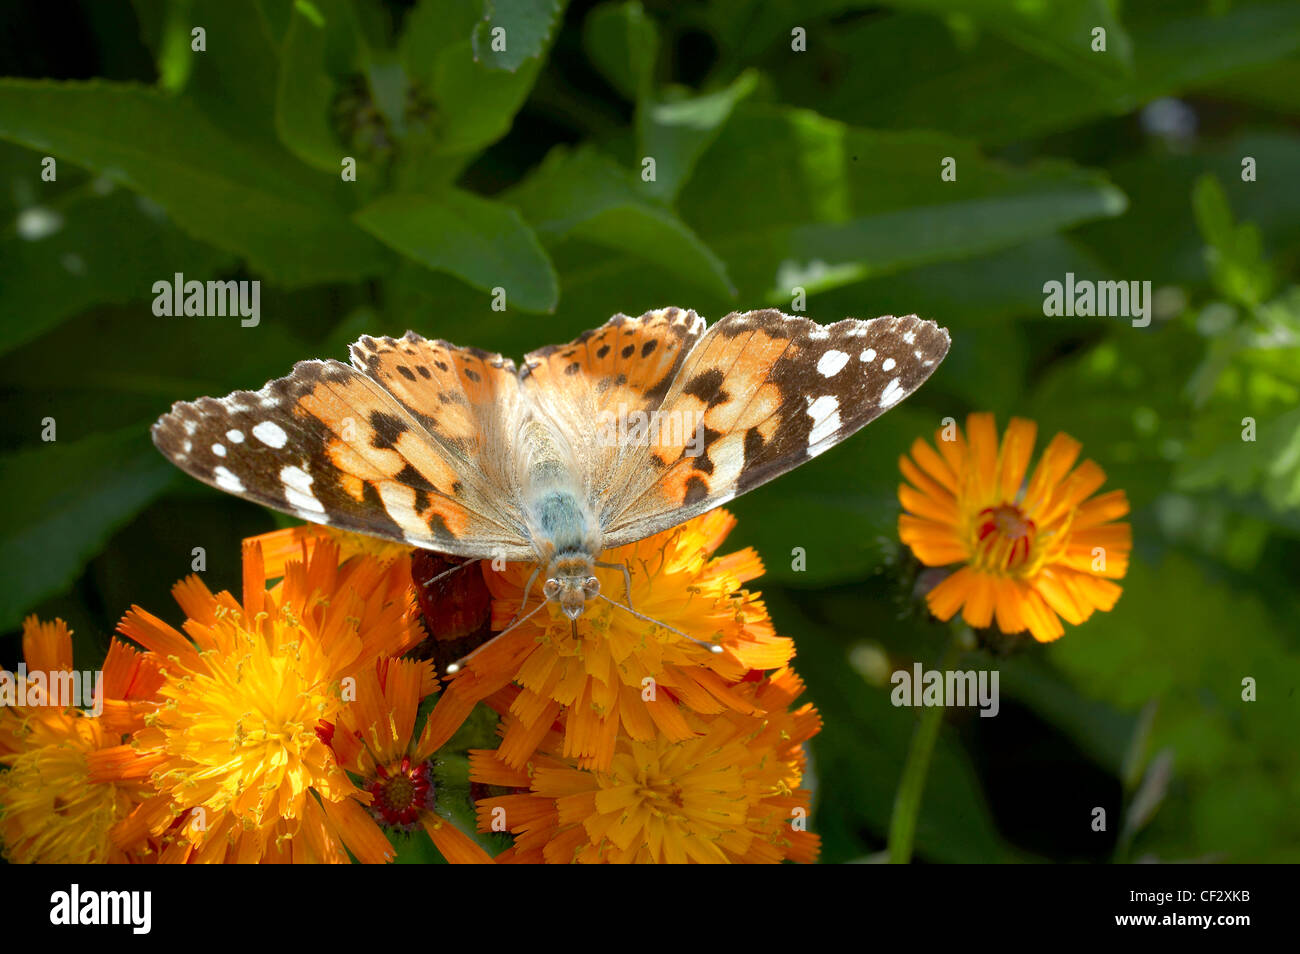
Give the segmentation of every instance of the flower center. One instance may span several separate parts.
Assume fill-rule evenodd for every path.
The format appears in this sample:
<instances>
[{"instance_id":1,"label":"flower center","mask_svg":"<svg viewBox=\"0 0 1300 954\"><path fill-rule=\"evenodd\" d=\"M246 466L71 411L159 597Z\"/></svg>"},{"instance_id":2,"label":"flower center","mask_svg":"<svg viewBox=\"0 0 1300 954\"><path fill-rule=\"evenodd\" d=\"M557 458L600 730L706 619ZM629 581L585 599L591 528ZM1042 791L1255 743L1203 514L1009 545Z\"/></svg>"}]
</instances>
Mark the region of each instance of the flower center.
<instances>
[{"instance_id":1,"label":"flower center","mask_svg":"<svg viewBox=\"0 0 1300 954\"><path fill-rule=\"evenodd\" d=\"M432 784L429 762L423 762L412 768L409 757L404 757L400 763L389 767L377 766L378 777L368 785L367 790L374 796L370 808L375 817L386 824L397 826L409 826L416 822L421 811L432 804Z\"/></svg>"},{"instance_id":2,"label":"flower center","mask_svg":"<svg viewBox=\"0 0 1300 954\"><path fill-rule=\"evenodd\" d=\"M1010 573L1018 572L1029 563L1037 536L1037 528L1033 520L1024 515L1019 508L1011 504L1002 504L995 507L984 508L978 515L974 526L975 536L974 544L975 562L979 569Z\"/></svg>"},{"instance_id":3,"label":"flower center","mask_svg":"<svg viewBox=\"0 0 1300 954\"><path fill-rule=\"evenodd\" d=\"M685 804L681 786L671 779L654 778L654 779L642 778L637 793L651 812L659 817L679 817Z\"/></svg>"}]
</instances>

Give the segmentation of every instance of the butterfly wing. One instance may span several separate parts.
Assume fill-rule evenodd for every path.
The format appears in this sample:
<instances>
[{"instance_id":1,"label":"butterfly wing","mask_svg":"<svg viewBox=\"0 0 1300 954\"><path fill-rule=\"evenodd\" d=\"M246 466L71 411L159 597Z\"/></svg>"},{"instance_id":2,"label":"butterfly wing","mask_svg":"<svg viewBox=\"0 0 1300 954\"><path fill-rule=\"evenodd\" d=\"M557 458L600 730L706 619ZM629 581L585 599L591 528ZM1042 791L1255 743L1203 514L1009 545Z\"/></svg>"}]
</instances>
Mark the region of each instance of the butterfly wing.
<instances>
[{"instance_id":1,"label":"butterfly wing","mask_svg":"<svg viewBox=\"0 0 1300 954\"><path fill-rule=\"evenodd\" d=\"M178 403L153 426L154 442L168 459L191 475L215 487L306 520L462 556L530 559L533 552L508 484L510 470L500 442L511 433L522 406L514 365L498 356L409 335L402 339L364 337L352 348L353 368L336 361L303 361L291 373L256 392L237 391L224 398Z\"/></svg>"},{"instance_id":2,"label":"butterfly wing","mask_svg":"<svg viewBox=\"0 0 1300 954\"><path fill-rule=\"evenodd\" d=\"M680 365L658 408L661 422L660 439L624 448L597 509L608 548L640 540L713 508L788 471L839 443L915 391L942 361L951 343L947 331L917 316L848 319L826 326L771 310L729 314L706 331ZM661 439L665 431L687 437L673 442Z\"/></svg>"}]
</instances>

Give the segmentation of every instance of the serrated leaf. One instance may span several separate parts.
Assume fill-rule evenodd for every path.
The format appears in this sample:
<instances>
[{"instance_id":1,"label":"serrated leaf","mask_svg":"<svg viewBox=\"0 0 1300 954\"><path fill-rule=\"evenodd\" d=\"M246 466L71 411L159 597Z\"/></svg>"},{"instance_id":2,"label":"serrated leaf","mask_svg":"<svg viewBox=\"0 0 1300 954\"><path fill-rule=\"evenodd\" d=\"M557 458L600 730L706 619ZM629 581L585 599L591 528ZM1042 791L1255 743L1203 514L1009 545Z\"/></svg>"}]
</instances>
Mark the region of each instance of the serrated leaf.
<instances>
[{"instance_id":1,"label":"serrated leaf","mask_svg":"<svg viewBox=\"0 0 1300 954\"><path fill-rule=\"evenodd\" d=\"M527 60L540 57L548 46L561 17L565 4L562 0L484 0L484 15L473 31L473 48L476 59L492 70L514 72Z\"/></svg>"}]
</instances>

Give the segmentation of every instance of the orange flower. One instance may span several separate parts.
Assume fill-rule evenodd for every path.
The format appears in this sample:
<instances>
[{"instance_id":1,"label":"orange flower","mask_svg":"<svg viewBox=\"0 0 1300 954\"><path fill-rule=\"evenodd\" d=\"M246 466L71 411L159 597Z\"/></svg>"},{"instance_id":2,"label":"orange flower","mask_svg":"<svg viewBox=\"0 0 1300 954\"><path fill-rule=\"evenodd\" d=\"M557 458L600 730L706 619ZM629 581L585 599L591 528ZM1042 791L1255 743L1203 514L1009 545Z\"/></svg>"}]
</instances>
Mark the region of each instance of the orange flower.
<instances>
[{"instance_id":1,"label":"orange flower","mask_svg":"<svg viewBox=\"0 0 1300 954\"><path fill-rule=\"evenodd\" d=\"M641 742L620 734L608 770L585 770L563 755L561 732L549 731L526 769L509 767L491 751L471 751L471 781L524 790L520 793L486 798L478 802L480 831L507 830L516 833L515 845L496 860L517 863L775 863L784 860L815 861L820 839L807 831L810 792L799 788L805 765L804 743L820 730L820 717L809 703L791 713L789 706L804 688L792 670L783 670L733 687L766 715L754 716L728 709L707 717L684 709L683 716L697 734L677 742L659 734ZM493 706L505 711L515 688L493 696ZM507 711L504 718L506 732L517 718Z\"/></svg>"},{"instance_id":2,"label":"orange flower","mask_svg":"<svg viewBox=\"0 0 1300 954\"><path fill-rule=\"evenodd\" d=\"M436 749L449 738L475 704L515 680L523 688L514 698L500 755L509 767L522 768L562 713L564 732L560 753L583 767L609 768L622 732L633 742L657 744L692 739L696 732L685 713L753 712L756 702L739 694L732 685L751 671L783 667L793 655L793 641L777 636L758 596L740 587L762 573L762 563L751 549L716 558L712 556L735 524L734 516L716 509L670 531L602 554L602 562L626 565L630 569L632 609L696 638L723 646L718 654L603 599L590 603L575 627L554 603L480 651L456 675L429 718L424 746ZM485 571L493 597L493 629L502 630L520 611L532 565L512 563L501 572ZM620 569L597 569L602 591L612 600L624 600L625 579ZM544 601L539 580L526 601L530 610Z\"/></svg>"},{"instance_id":3,"label":"orange flower","mask_svg":"<svg viewBox=\"0 0 1300 954\"><path fill-rule=\"evenodd\" d=\"M124 734L136 726L163 678L150 658L113 639L101 672L94 675L73 671L71 632L62 620L42 624L33 615L23 622L24 677L4 673L0 678L0 763L9 770L0 774L0 845L10 862L65 863L97 863L142 860L153 848L144 842L130 855L112 842L109 832L146 796L146 787L138 781L101 782L91 779L88 760L94 753L121 744ZM75 677L79 704L91 712L74 707L67 694L73 683ZM100 686L87 694L86 675ZM7 699L10 690L22 698Z\"/></svg>"},{"instance_id":4,"label":"orange flower","mask_svg":"<svg viewBox=\"0 0 1300 954\"><path fill-rule=\"evenodd\" d=\"M320 525L308 523L261 534L245 540L245 544L255 542L261 546L267 582L284 577L286 564L292 560L304 561L318 542L331 541L338 547L340 564L357 555L370 555L385 565L402 561L404 566L409 566L410 546Z\"/></svg>"},{"instance_id":5,"label":"orange flower","mask_svg":"<svg viewBox=\"0 0 1300 954\"><path fill-rule=\"evenodd\" d=\"M366 553L340 563L337 543L324 538L315 544L306 562L288 562L283 581L268 590L260 545L252 540L244 548L244 598L242 604L228 593L212 594L196 576L178 583L172 592L188 617L184 635L137 606L127 614L118 629L161 659L165 679L158 693L164 700L129 744L93 753L89 761L93 778L108 781L147 780L157 792L114 829L115 844L128 847L150 836L164 838L162 861L347 861L344 845L362 862L391 861L392 851L362 806L370 797L354 786L316 730L322 721L336 722L347 706L344 680L363 678L379 657L401 654L424 638L410 594L409 577Z\"/></svg>"},{"instance_id":6,"label":"orange flower","mask_svg":"<svg viewBox=\"0 0 1300 954\"><path fill-rule=\"evenodd\" d=\"M1105 481L1104 471L1089 459L1075 467L1081 444L1064 434L1055 435L1026 483L1036 432L1035 422L1013 418L1000 447L992 414L970 414L965 438L958 428L950 440L940 430L936 450L919 438L899 465L907 482L898 489L904 511L899 520L900 538L928 566L961 565L926 595L930 611L947 621L960 609L966 622L977 629L996 625L1007 634L1028 630L1041 643L1064 635L1059 616L1077 626L1098 609L1111 610L1122 590L1114 581L1125 576L1132 539L1129 524L1112 522L1128 513L1128 502L1122 489L1092 497Z\"/></svg>"},{"instance_id":7,"label":"orange flower","mask_svg":"<svg viewBox=\"0 0 1300 954\"><path fill-rule=\"evenodd\" d=\"M371 797L368 808L374 838L385 840L381 826L409 830L417 824L423 828L449 863L492 863L492 859L478 844L435 812L432 750L412 743L419 701L436 690L437 682L429 662L382 658L359 676L355 699L341 711L337 724L323 724L320 733L335 753L338 763L361 780L361 785Z\"/></svg>"}]
</instances>

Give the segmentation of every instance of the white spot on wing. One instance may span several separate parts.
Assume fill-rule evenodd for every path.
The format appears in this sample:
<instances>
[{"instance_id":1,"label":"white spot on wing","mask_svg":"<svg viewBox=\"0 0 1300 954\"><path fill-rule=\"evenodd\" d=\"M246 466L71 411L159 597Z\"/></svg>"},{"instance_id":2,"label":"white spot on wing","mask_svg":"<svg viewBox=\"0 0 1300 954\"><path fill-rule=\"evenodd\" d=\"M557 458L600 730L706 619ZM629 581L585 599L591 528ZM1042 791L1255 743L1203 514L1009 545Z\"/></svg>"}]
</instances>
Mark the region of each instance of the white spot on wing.
<instances>
[{"instance_id":1,"label":"white spot on wing","mask_svg":"<svg viewBox=\"0 0 1300 954\"><path fill-rule=\"evenodd\" d=\"M275 449L283 448L287 442L287 435L281 427L273 422L264 421L257 424L252 430L253 436L263 443Z\"/></svg>"},{"instance_id":2,"label":"white spot on wing","mask_svg":"<svg viewBox=\"0 0 1300 954\"><path fill-rule=\"evenodd\" d=\"M817 369L819 373L828 378L833 377L845 366L849 359L848 353L837 350L829 350L818 360Z\"/></svg>"},{"instance_id":3,"label":"white spot on wing","mask_svg":"<svg viewBox=\"0 0 1300 954\"><path fill-rule=\"evenodd\" d=\"M280 470L280 479L283 485L287 502L292 506L299 509L323 514L325 508L311 493L310 488L313 482L313 478L301 468L296 466L286 466Z\"/></svg>"},{"instance_id":4,"label":"white spot on wing","mask_svg":"<svg viewBox=\"0 0 1300 954\"><path fill-rule=\"evenodd\" d=\"M212 472L219 488L232 493L242 493L244 490L244 486L238 477L229 470L223 466L219 466Z\"/></svg>"},{"instance_id":5,"label":"white spot on wing","mask_svg":"<svg viewBox=\"0 0 1300 954\"><path fill-rule=\"evenodd\" d=\"M244 435L241 430L231 429L226 432L227 439L234 443L242 443L245 439Z\"/></svg>"},{"instance_id":6,"label":"white spot on wing","mask_svg":"<svg viewBox=\"0 0 1300 954\"><path fill-rule=\"evenodd\" d=\"M868 348L860 353L860 361L868 363L874 361L877 352L872 348Z\"/></svg>"},{"instance_id":7,"label":"white spot on wing","mask_svg":"<svg viewBox=\"0 0 1300 954\"><path fill-rule=\"evenodd\" d=\"M904 395L904 389L899 385L900 378L893 378L885 388L882 393L879 400L879 405L883 408L888 408L899 402Z\"/></svg>"},{"instance_id":8,"label":"white spot on wing","mask_svg":"<svg viewBox=\"0 0 1300 954\"><path fill-rule=\"evenodd\" d=\"M809 398L807 412L814 422L809 437L809 446L814 445L833 435L839 430L841 423L838 411L838 401L834 396L824 395L814 400Z\"/></svg>"},{"instance_id":9,"label":"white spot on wing","mask_svg":"<svg viewBox=\"0 0 1300 954\"><path fill-rule=\"evenodd\" d=\"M895 360L891 357L886 359L882 364L882 370L886 372L892 371L896 364Z\"/></svg>"},{"instance_id":10,"label":"white spot on wing","mask_svg":"<svg viewBox=\"0 0 1300 954\"><path fill-rule=\"evenodd\" d=\"M214 443L211 449L214 454L219 457L225 457L227 452L225 447L219 443Z\"/></svg>"}]
</instances>

